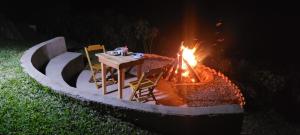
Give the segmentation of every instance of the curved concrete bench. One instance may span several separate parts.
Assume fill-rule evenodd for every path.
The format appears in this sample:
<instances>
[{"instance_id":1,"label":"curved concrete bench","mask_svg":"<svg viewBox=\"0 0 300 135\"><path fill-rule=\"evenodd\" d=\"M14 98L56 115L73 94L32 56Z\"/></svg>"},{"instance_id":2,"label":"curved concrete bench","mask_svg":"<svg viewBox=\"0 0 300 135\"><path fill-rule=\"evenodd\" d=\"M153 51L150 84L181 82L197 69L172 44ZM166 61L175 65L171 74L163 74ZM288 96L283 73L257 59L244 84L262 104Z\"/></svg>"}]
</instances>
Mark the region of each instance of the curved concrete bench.
<instances>
[{"instance_id":1,"label":"curved concrete bench","mask_svg":"<svg viewBox=\"0 0 300 135\"><path fill-rule=\"evenodd\" d=\"M115 108L115 111L126 114L125 118L141 126L147 127L164 133L173 134L231 134L229 135L240 134L240 131L243 119L243 108L236 104L205 107L177 107L157 105L146 104L111 98L83 89L74 88L67 85L68 84L68 80L77 74L77 70L73 72L67 71L73 69L68 67L78 64L81 65L82 60L78 54L74 53L65 53L65 43L62 43L63 37L55 38L37 45L31 48L24 53L21 59L21 65L28 74L43 85L51 88L56 92L81 100L87 101L101 105L106 105ZM55 81L50 72L52 71L47 71L46 75L42 73L41 68L50 60L48 70L54 64L67 56L66 64L60 66L59 72L54 74L58 75L60 71L62 72L60 81ZM51 46L52 45L62 49L55 53L49 53L50 49L56 48Z\"/></svg>"},{"instance_id":2,"label":"curved concrete bench","mask_svg":"<svg viewBox=\"0 0 300 135\"><path fill-rule=\"evenodd\" d=\"M45 73L45 70L46 66L51 59L56 56L67 51L64 38L62 37L58 37L41 43L31 48L28 53L32 53L31 62L34 67L40 71L40 72Z\"/></svg>"},{"instance_id":3,"label":"curved concrete bench","mask_svg":"<svg viewBox=\"0 0 300 135\"><path fill-rule=\"evenodd\" d=\"M79 53L69 52L65 52L51 59L47 66L46 67L46 76L47 76L51 79L57 82L57 83L61 83L67 86L77 87L76 86L76 79L84 67L83 58L81 54Z\"/></svg>"},{"instance_id":4,"label":"curved concrete bench","mask_svg":"<svg viewBox=\"0 0 300 135\"><path fill-rule=\"evenodd\" d=\"M81 82L79 82L87 78L90 78L91 76L91 72L87 70L83 70L85 71L82 71L79 75L77 79L76 87L80 89L82 89L86 87L86 86L82 84L86 84ZM88 81L90 80L85 80Z\"/></svg>"}]
</instances>

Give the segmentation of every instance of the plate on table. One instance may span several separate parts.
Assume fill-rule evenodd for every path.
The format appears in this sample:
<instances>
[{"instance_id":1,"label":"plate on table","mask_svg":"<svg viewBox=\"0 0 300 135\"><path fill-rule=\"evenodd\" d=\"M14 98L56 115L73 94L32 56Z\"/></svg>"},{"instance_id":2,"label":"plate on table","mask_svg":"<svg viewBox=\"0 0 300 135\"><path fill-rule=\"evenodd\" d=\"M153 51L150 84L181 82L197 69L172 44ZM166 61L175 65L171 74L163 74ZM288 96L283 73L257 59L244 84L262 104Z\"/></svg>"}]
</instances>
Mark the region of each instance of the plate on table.
<instances>
[{"instance_id":1,"label":"plate on table","mask_svg":"<svg viewBox=\"0 0 300 135\"><path fill-rule=\"evenodd\" d=\"M121 54L121 52L119 51L107 51L107 54L115 56L120 56ZM133 52L128 52L126 56L128 56L134 54Z\"/></svg>"},{"instance_id":2,"label":"plate on table","mask_svg":"<svg viewBox=\"0 0 300 135\"><path fill-rule=\"evenodd\" d=\"M110 55L116 56L121 55L120 52L116 51L107 51L106 53Z\"/></svg>"},{"instance_id":3,"label":"plate on table","mask_svg":"<svg viewBox=\"0 0 300 135\"><path fill-rule=\"evenodd\" d=\"M138 59L143 58L144 54L142 53L132 53L132 57L136 59Z\"/></svg>"}]
</instances>

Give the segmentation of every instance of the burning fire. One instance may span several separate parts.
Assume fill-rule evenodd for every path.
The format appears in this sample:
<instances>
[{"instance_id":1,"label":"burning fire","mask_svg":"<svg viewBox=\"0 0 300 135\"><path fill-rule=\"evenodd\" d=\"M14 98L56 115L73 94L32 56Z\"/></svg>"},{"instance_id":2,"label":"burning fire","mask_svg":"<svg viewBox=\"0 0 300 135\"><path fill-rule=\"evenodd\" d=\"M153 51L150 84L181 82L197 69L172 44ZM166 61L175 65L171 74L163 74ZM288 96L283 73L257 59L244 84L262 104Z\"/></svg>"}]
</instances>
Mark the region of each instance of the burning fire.
<instances>
[{"instance_id":1,"label":"burning fire","mask_svg":"<svg viewBox=\"0 0 300 135\"><path fill-rule=\"evenodd\" d=\"M184 46L184 41L182 41L179 52L177 54L177 58L172 64L173 66L171 67L169 71L169 75L167 76L167 80L175 80L177 84L178 83L196 83L203 82L207 78L199 69L201 65L197 66L200 62L201 64L201 57L199 61L199 55L198 57L195 53L199 51L197 51L200 43L195 43L193 48L190 48L186 46Z\"/></svg>"},{"instance_id":2,"label":"burning fire","mask_svg":"<svg viewBox=\"0 0 300 135\"><path fill-rule=\"evenodd\" d=\"M194 54L196 50L196 47L195 47L191 49L182 45L181 47L182 55L183 59L185 59L192 68L194 68L197 64L197 60L195 54ZM189 71L187 70L188 68L184 61L182 60L182 67L181 67L184 72L182 74L183 77L188 77L189 75Z\"/></svg>"}]
</instances>

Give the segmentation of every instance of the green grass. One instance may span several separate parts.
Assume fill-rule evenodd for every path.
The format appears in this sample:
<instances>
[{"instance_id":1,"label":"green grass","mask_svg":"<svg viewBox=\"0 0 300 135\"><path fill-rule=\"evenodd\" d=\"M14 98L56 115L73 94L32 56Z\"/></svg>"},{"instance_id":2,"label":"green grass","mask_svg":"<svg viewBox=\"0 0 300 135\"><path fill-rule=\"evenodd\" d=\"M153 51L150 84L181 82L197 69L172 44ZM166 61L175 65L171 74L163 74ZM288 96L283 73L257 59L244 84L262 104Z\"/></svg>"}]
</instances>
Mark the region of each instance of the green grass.
<instances>
[{"instance_id":1,"label":"green grass","mask_svg":"<svg viewBox=\"0 0 300 135\"><path fill-rule=\"evenodd\" d=\"M120 120L111 116L104 112L97 111L85 103L80 102L64 96L54 93L48 88L41 85L34 80L22 71L19 60L25 49L29 48L30 43L21 43L29 45L18 46L20 43L16 42L0 41L0 134L151 134L151 132L141 129L129 123Z\"/></svg>"}]
</instances>

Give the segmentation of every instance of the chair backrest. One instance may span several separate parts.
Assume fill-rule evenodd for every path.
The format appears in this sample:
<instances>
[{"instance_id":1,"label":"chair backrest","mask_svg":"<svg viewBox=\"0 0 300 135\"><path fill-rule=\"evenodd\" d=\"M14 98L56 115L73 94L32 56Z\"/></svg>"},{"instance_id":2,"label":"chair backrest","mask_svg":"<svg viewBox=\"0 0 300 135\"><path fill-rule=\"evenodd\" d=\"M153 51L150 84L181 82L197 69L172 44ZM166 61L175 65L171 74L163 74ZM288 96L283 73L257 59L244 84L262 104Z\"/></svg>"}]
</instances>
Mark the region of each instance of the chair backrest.
<instances>
[{"instance_id":1,"label":"chair backrest","mask_svg":"<svg viewBox=\"0 0 300 135\"><path fill-rule=\"evenodd\" d=\"M97 44L95 45L90 45L86 47L85 48L86 51L89 52L95 51L99 51L103 50L103 52L107 51L105 50L105 46L103 45Z\"/></svg>"},{"instance_id":2,"label":"chair backrest","mask_svg":"<svg viewBox=\"0 0 300 135\"><path fill-rule=\"evenodd\" d=\"M103 52L105 52L105 48L104 45L98 45L100 44L96 45L90 45L86 47L84 47L84 48L88 62L90 67L92 66L92 60L89 52L97 53L98 51L98 53Z\"/></svg>"},{"instance_id":3,"label":"chair backrest","mask_svg":"<svg viewBox=\"0 0 300 135\"><path fill-rule=\"evenodd\" d=\"M156 76L156 79L154 81L154 85L155 87L162 76L164 72L163 68L155 68L157 69L152 69L145 73L146 78L150 76Z\"/></svg>"},{"instance_id":4,"label":"chair backrest","mask_svg":"<svg viewBox=\"0 0 300 135\"><path fill-rule=\"evenodd\" d=\"M136 89L140 89L139 88L143 80L150 76L156 76L155 80L154 81L154 86L155 88L158 83L164 72L163 68L154 68L156 69L152 69L148 71L143 73L138 82Z\"/></svg>"}]
</instances>

